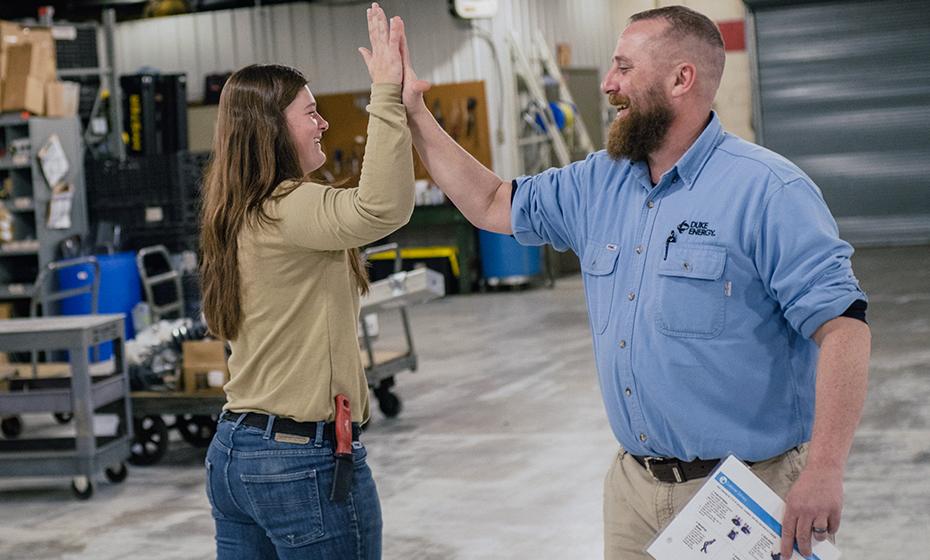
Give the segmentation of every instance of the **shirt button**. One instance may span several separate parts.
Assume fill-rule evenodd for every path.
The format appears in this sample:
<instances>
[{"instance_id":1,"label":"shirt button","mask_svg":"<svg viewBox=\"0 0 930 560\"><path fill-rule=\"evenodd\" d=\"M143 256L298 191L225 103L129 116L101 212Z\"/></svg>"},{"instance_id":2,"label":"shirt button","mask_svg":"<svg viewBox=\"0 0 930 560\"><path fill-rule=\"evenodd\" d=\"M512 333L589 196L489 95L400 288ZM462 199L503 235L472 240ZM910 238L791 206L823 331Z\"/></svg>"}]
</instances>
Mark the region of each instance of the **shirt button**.
<instances>
[{"instance_id":1,"label":"shirt button","mask_svg":"<svg viewBox=\"0 0 930 560\"><path fill-rule=\"evenodd\" d=\"M642 433L639 436L639 438L641 442L645 442L647 439L647 438L646 434Z\"/></svg>"},{"instance_id":2,"label":"shirt button","mask_svg":"<svg viewBox=\"0 0 930 560\"><path fill-rule=\"evenodd\" d=\"M632 395L632 392L630 388L628 387L627 387L624 392L627 397L628 395L628 397Z\"/></svg>"},{"instance_id":3,"label":"shirt button","mask_svg":"<svg viewBox=\"0 0 930 560\"><path fill-rule=\"evenodd\" d=\"M625 348L627 343L626 342L625 340L620 340L619 343L619 347L621 348Z\"/></svg>"},{"instance_id":4,"label":"shirt button","mask_svg":"<svg viewBox=\"0 0 930 560\"><path fill-rule=\"evenodd\" d=\"M647 202L647 207L651 209L654 207L654 202L651 200Z\"/></svg>"},{"instance_id":5,"label":"shirt button","mask_svg":"<svg viewBox=\"0 0 930 560\"><path fill-rule=\"evenodd\" d=\"M631 291L628 295L628 299L631 301L633 301L635 298L635 294L632 292Z\"/></svg>"},{"instance_id":6,"label":"shirt button","mask_svg":"<svg viewBox=\"0 0 930 560\"><path fill-rule=\"evenodd\" d=\"M683 262L683 264L682 265L684 270L689 271L691 270L692 266L689 262Z\"/></svg>"},{"instance_id":7,"label":"shirt button","mask_svg":"<svg viewBox=\"0 0 930 560\"><path fill-rule=\"evenodd\" d=\"M679 179L678 177L674 177L672 181L673 183L677 183Z\"/></svg>"},{"instance_id":8,"label":"shirt button","mask_svg":"<svg viewBox=\"0 0 930 560\"><path fill-rule=\"evenodd\" d=\"M635 248L636 255L637 254L641 254L643 250L643 246L641 245L640 245Z\"/></svg>"}]
</instances>

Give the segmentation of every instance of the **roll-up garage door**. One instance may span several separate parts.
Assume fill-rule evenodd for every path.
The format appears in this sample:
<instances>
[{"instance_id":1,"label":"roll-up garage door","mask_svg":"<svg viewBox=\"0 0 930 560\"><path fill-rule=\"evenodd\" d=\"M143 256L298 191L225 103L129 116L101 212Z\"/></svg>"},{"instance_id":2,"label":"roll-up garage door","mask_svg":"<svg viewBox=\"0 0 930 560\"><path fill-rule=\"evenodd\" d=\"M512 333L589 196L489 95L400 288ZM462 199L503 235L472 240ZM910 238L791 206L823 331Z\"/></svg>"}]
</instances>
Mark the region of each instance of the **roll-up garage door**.
<instances>
[{"instance_id":1,"label":"roll-up garage door","mask_svg":"<svg viewBox=\"0 0 930 560\"><path fill-rule=\"evenodd\" d=\"M905 243L930 241L930 0L899 0L826 2L762 0L745 0L749 11L749 41L754 63L754 120L758 142L789 158L811 176L820 187L840 226L841 235L855 244Z\"/></svg>"}]
</instances>

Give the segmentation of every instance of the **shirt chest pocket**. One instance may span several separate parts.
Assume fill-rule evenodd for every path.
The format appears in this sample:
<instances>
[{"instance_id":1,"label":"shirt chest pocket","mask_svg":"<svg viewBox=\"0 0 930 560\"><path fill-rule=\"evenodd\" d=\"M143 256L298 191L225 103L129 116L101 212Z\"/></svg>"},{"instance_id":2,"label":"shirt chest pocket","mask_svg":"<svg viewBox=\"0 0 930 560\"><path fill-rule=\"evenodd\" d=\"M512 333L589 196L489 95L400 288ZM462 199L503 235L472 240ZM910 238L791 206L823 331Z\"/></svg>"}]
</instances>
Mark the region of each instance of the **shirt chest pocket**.
<instances>
[{"instance_id":1,"label":"shirt chest pocket","mask_svg":"<svg viewBox=\"0 0 930 560\"><path fill-rule=\"evenodd\" d=\"M670 246L667 258L660 263L658 271L658 306L656 316L656 324L659 331L671 336L702 338L713 338L722 332L725 322L726 286L722 278L727 258L727 248L710 245L699 245L681 244Z\"/></svg>"},{"instance_id":2,"label":"shirt chest pocket","mask_svg":"<svg viewBox=\"0 0 930 560\"><path fill-rule=\"evenodd\" d=\"M616 279L616 270L619 253L619 248L617 244L591 241L586 246L581 262L581 268L584 274L587 304L593 330L597 335L604 332L609 321Z\"/></svg>"}]
</instances>

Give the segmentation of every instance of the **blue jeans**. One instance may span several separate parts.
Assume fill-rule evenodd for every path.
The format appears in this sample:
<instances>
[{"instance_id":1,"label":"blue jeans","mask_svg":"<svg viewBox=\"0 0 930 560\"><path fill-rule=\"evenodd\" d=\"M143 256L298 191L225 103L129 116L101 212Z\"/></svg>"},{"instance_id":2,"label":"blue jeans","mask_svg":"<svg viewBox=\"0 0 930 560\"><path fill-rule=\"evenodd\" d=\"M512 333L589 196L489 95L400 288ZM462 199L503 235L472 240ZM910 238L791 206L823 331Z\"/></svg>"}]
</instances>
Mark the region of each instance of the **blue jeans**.
<instances>
[{"instance_id":1,"label":"blue jeans","mask_svg":"<svg viewBox=\"0 0 930 560\"><path fill-rule=\"evenodd\" d=\"M381 558L382 517L377 490L366 460L367 452L360 442L353 443L354 477L352 491L345 501L338 503L329 500L335 466L332 443L322 439L322 422L315 438L304 444L276 441L269 428L262 429L221 419L206 456L206 489L215 522L218 560L300 559L305 560L376 560Z\"/></svg>"}]
</instances>

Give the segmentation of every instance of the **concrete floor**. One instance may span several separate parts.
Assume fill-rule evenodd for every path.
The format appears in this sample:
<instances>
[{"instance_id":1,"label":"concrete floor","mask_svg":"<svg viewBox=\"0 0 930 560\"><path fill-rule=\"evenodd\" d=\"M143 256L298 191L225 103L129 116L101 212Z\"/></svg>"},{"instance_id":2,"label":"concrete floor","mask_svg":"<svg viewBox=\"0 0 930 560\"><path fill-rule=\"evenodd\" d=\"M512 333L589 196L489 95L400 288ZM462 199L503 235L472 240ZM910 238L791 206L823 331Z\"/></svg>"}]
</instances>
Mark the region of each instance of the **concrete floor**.
<instances>
[{"instance_id":1,"label":"concrete floor","mask_svg":"<svg viewBox=\"0 0 930 560\"><path fill-rule=\"evenodd\" d=\"M565 278L552 290L455 297L414 309L412 317L421 363L419 373L399 375L397 391L406 406L398 419L386 420L379 413L364 437L381 494L385 518L384 557L391 560L540 559L594 559L602 557L601 484L617 446L608 430L595 379L580 278ZM930 303L930 247L860 250L854 260L858 276L871 297L870 317L874 338L870 395L847 471L845 513L838 543L846 558L930 559ZM128 480L119 486L98 480L95 495L88 503L73 500L65 479L0 479L0 559L202 559L213 558L213 529L203 489L202 452L177 440L162 463L149 468L132 468ZM25 417L29 434L60 430L48 416ZM384 344L393 326L383 315Z\"/></svg>"}]
</instances>

